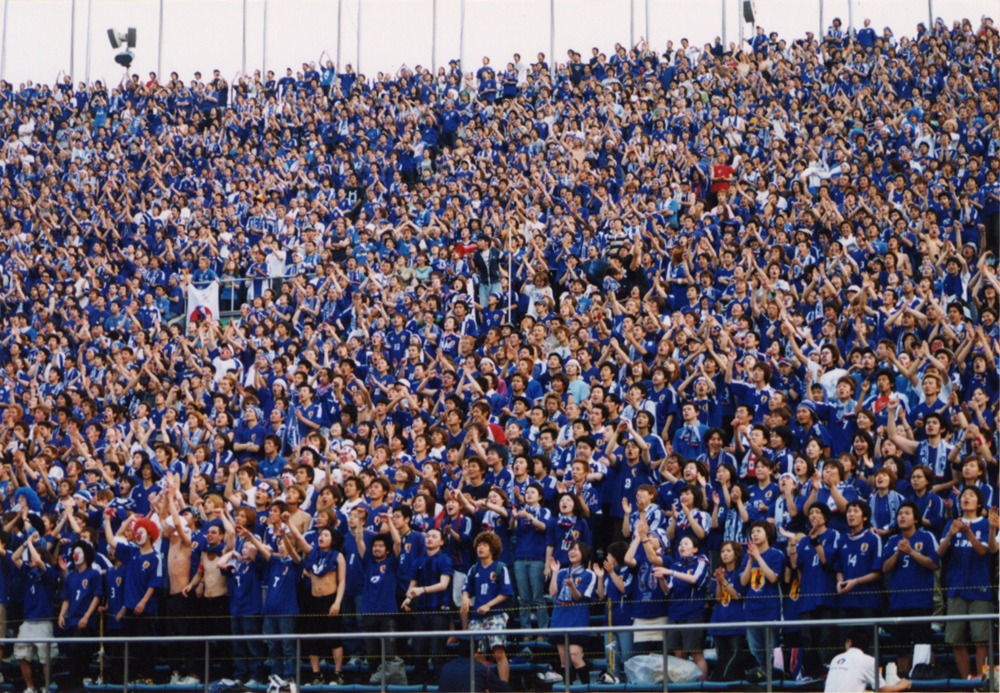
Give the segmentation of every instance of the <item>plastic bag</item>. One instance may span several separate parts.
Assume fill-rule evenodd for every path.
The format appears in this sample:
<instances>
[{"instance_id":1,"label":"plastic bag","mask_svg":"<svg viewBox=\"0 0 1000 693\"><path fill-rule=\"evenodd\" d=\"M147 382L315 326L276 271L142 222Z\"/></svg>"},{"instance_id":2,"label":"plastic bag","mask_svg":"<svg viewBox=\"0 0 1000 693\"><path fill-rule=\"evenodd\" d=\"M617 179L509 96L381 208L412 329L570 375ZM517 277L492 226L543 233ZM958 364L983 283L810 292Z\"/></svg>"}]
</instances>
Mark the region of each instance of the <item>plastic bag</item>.
<instances>
[{"instance_id":1,"label":"plastic bag","mask_svg":"<svg viewBox=\"0 0 1000 693\"><path fill-rule=\"evenodd\" d=\"M629 683L645 684L662 683L663 679L663 657L659 655L639 655L628 659L625 663L625 671ZM668 655L667 668L670 683L685 683L698 681L701 676L701 672L697 665L690 661Z\"/></svg>"}]
</instances>

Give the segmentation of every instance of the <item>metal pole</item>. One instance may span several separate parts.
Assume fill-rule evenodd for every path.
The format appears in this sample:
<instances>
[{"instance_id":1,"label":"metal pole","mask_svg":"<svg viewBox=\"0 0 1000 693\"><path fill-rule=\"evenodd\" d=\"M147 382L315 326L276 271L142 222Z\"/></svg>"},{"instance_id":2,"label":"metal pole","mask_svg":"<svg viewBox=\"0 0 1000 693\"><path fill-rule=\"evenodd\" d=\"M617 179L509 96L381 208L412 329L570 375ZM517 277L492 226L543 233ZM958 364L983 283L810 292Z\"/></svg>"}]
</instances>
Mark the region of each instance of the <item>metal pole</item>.
<instances>
[{"instance_id":1,"label":"metal pole","mask_svg":"<svg viewBox=\"0 0 1000 693\"><path fill-rule=\"evenodd\" d=\"M822 45L823 41L824 31L824 4L823 0L819 0L819 31L817 35L819 45Z\"/></svg>"},{"instance_id":2,"label":"metal pole","mask_svg":"<svg viewBox=\"0 0 1000 693\"><path fill-rule=\"evenodd\" d=\"M650 13L649 0L645 0L645 40L648 45L652 45L650 38Z\"/></svg>"},{"instance_id":3,"label":"metal pole","mask_svg":"<svg viewBox=\"0 0 1000 693\"><path fill-rule=\"evenodd\" d=\"M853 10L854 0L849 0L848 5L848 34L849 38L853 37L854 28L853 21Z\"/></svg>"},{"instance_id":4,"label":"metal pole","mask_svg":"<svg viewBox=\"0 0 1000 693\"><path fill-rule=\"evenodd\" d=\"M86 48L85 77L85 81L89 86L90 80L91 50L91 34L92 4L92 0L88 0L87 13L87 25Z\"/></svg>"},{"instance_id":5,"label":"metal pole","mask_svg":"<svg viewBox=\"0 0 1000 693\"><path fill-rule=\"evenodd\" d=\"M386 671L385 667L386 663L386 645L385 638L380 638L380 647L381 651L380 660L380 675L381 689L382 693L386 693L387 689L386 686Z\"/></svg>"},{"instance_id":6,"label":"metal pole","mask_svg":"<svg viewBox=\"0 0 1000 693\"><path fill-rule=\"evenodd\" d=\"M264 0L263 29L263 43L262 66L262 76L266 82L267 73L266 62L267 58L266 54L267 48L267 28L268 6L268 0Z\"/></svg>"},{"instance_id":7,"label":"metal pole","mask_svg":"<svg viewBox=\"0 0 1000 693\"><path fill-rule=\"evenodd\" d=\"M3 19L2 42L2 46L0 46L0 80L4 77L5 72L6 52L7 23L8 11L8 0L4 0L3 9Z\"/></svg>"},{"instance_id":8,"label":"metal pole","mask_svg":"<svg viewBox=\"0 0 1000 693\"><path fill-rule=\"evenodd\" d=\"M295 682L297 691L301 691L301 640L296 638Z\"/></svg>"},{"instance_id":9,"label":"metal pole","mask_svg":"<svg viewBox=\"0 0 1000 693\"><path fill-rule=\"evenodd\" d=\"M635 48L634 28L635 0L630 0L630 28L629 26L630 34L630 49Z\"/></svg>"},{"instance_id":10,"label":"metal pole","mask_svg":"<svg viewBox=\"0 0 1000 693\"><path fill-rule=\"evenodd\" d=\"M341 70L341 50L342 30L341 32L342 24L342 4L343 0L338 0L337 19L337 37L336 60L336 71Z\"/></svg>"},{"instance_id":11,"label":"metal pole","mask_svg":"<svg viewBox=\"0 0 1000 693\"><path fill-rule=\"evenodd\" d=\"M355 69L355 74L360 75L361 69L360 63L361 41L362 23L361 25L362 7L362 2L359 0L358 5L357 30L357 53Z\"/></svg>"},{"instance_id":12,"label":"metal pole","mask_svg":"<svg viewBox=\"0 0 1000 693\"><path fill-rule=\"evenodd\" d=\"M879 624L876 622L873 627L873 644L874 666L874 680L877 684L872 688L879 688L878 684L880 671L879 661L880 663L879 642Z\"/></svg>"},{"instance_id":13,"label":"metal pole","mask_svg":"<svg viewBox=\"0 0 1000 693\"><path fill-rule=\"evenodd\" d=\"M934 20L933 4L933 0L928 0L928 31L933 32Z\"/></svg>"},{"instance_id":14,"label":"metal pole","mask_svg":"<svg viewBox=\"0 0 1000 693\"><path fill-rule=\"evenodd\" d=\"M51 643L46 643L46 658L48 662L43 668L44 669L45 685L45 692L50 693L51 689L52 680Z\"/></svg>"},{"instance_id":15,"label":"metal pole","mask_svg":"<svg viewBox=\"0 0 1000 693\"><path fill-rule=\"evenodd\" d=\"M569 637L569 633L565 631L564 636L564 683L565 691L569 693L571 684L570 646Z\"/></svg>"},{"instance_id":16,"label":"metal pole","mask_svg":"<svg viewBox=\"0 0 1000 693\"><path fill-rule=\"evenodd\" d=\"M994 671L994 626L992 622L989 622L988 635L987 666L987 671L986 690L993 691L997 689L997 680Z\"/></svg>"},{"instance_id":17,"label":"metal pole","mask_svg":"<svg viewBox=\"0 0 1000 693\"><path fill-rule=\"evenodd\" d=\"M668 660L668 649L665 634L664 632L662 643L663 671L662 692L664 693L668 693L669 689Z\"/></svg>"},{"instance_id":18,"label":"metal pole","mask_svg":"<svg viewBox=\"0 0 1000 693\"><path fill-rule=\"evenodd\" d=\"M124 656L123 669L123 693L129 693L129 643L127 640L124 644L123 654Z\"/></svg>"},{"instance_id":19,"label":"metal pole","mask_svg":"<svg viewBox=\"0 0 1000 693\"><path fill-rule=\"evenodd\" d=\"M203 679L204 685L204 693L209 693L210 675L210 640L205 640L205 656L204 675Z\"/></svg>"},{"instance_id":20,"label":"metal pole","mask_svg":"<svg viewBox=\"0 0 1000 693\"><path fill-rule=\"evenodd\" d=\"M459 89L462 89L462 72L464 65L464 38L465 16L465 11L466 5L465 0L461 0L460 5L460 26L459 39L460 43L459 52L459 73Z\"/></svg>"},{"instance_id":21,"label":"metal pole","mask_svg":"<svg viewBox=\"0 0 1000 693\"><path fill-rule=\"evenodd\" d=\"M242 9L242 51L241 72L244 76L247 70L246 61L247 28L247 0L243 0Z\"/></svg>"},{"instance_id":22,"label":"metal pole","mask_svg":"<svg viewBox=\"0 0 1000 693\"><path fill-rule=\"evenodd\" d=\"M76 0L72 0L71 7L71 20L70 55L70 71L71 81L75 81L75 28L76 4Z\"/></svg>"},{"instance_id":23,"label":"metal pole","mask_svg":"<svg viewBox=\"0 0 1000 693\"><path fill-rule=\"evenodd\" d=\"M470 682L469 691L475 691L475 637L470 634L469 642L470 642L469 656L470 666Z\"/></svg>"},{"instance_id":24,"label":"metal pole","mask_svg":"<svg viewBox=\"0 0 1000 693\"><path fill-rule=\"evenodd\" d=\"M727 39L726 12L726 7L727 3L726 0L721 0L722 12L722 19L721 23L722 29L722 35L723 53L728 46Z\"/></svg>"},{"instance_id":25,"label":"metal pole","mask_svg":"<svg viewBox=\"0 0 1000 693\"><path fill-rule=\"evenodd\" d=\"M771 627L769 626L765 628L765 651L766 675L767 693L772 693L773 665L773 648L771 642Z\"/></svg>"},{"instance_id":26,"label":"metal pole","mask_svg":"<svg viewBox=\"0 0 1000 693\"><path fill-rule=\"evenodd\" d=\"M554 41L555 35L554 12L554 0L550 0L550 59L551 63L550 76L554 81L555 69L555 60Z\"/></svg>"},{"instance_id":27,"label":"metal pole","mask_svg":"<svg viewBox=\"0 0 1000 693\"><path fill-rule=\"evenodd\" d=\"M437 18L437 0L432 0L432 29L431 62L431 69L432 77L436 75L436 40Z\"/></svg>"},{"instance_id":28,"label":"metal pole","mask_svg":"<svg viewBox=\"0 0 1000 693\"><path fill-rule=\"evenodd\" d=\"M164 0L160 0L159 7L158 34L158 45L157 68L157 74L158 78L162 79L162 58L163 46Z\"/></svg>"}]
</instances>

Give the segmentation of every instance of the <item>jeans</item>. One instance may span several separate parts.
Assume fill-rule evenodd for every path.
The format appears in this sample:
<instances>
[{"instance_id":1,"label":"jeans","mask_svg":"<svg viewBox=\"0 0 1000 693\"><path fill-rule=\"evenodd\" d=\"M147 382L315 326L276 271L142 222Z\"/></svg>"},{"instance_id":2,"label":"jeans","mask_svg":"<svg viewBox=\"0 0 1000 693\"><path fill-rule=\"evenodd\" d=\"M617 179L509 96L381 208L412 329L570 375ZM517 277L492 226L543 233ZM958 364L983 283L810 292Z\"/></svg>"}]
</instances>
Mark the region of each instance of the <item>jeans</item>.
<instances>
[{"instance_id":1,"label":"jeans","mask_svg":"<svg viewBox=\"0 0 1000 693\"><path fill-rule=\"evenodd\" d=\"M833 627L803 626L801 630L803 641L802 662L805 673L815 678L819 677L823 672L825 664L830 662L837 652L838 629ZM813 610L800 613L800 620L820 620L835 619L837 615L836 609L832 607L820 606Z\"/></svg>"},{"instance_id":2,"label":"jeans","mask_svg":"<svg viewBox=\"0 0 1000 693\"><path fill-rule=\"evenodd\" d=\"M416 681L430 680L429 675L429 667L432 662L435 666L435 670L439 672L445 655L446 639L442 638L414 638L413 643L413 654L415 655ZM451 616L447 611L428 612L414 614L413 625L414 632L447 631L452 620Z\"/></svg>"},{"instance_id":3,"label":"jeans","mask_svg":"<svg viewBox=\"0 0 1000 693\"><path fill-rule=\"evenodd\" d=\"M522 628L530 627L531 612L534 611L540 629L546 629L549 625L549 616L544 599L545 590L544 561L538 560L519 559L514 561L515 575L520 610L520 620Z\"/></svg>"},{"instance_id":4,"label":"jeans","mask_svg":"<svg viewBox=\"0 0 1000 693\"><path fill-rule=\"evenodd\" d=\"M268 641L268 659L271 669L271 673L285 679L294 681L295 673L295 659L296 645L294 639L273 640ZM295 633L295 624L296 618L292 616L265 616L263 627L264 634L271 635L281 634L290 635Z\"/></svg>"},{"instance_id":5,"label":"jeans","mask_svg":"<svg viewBox=\"0 0 1000 693\"><path fill-rule=\"evenodd\" d=\"M765 628L748 628L746 634L748 646L758 665L763 668L767 667L768 658L773 658L773 651L776 641L775 637L776 633L772 630L770 648L768 648Z\"/></svg>"},{"instance_id":6,"label":"jeans","mask_svg":"<svg viewBox=\"0 0 1000 693\"><path fill-rule=\"evenodd\" d=\"M361 602L361 594L356 595L345 595L342 601L342 606L341 611L345 635L362 632L360 612ZM364 651L363 643L354 638L345 637L344 642L345 654L351 657L361 655Z\"/></svg>"},{"instance_id":7,"label":"jeans","mask_svg":"<svg viewBox=\"0 0 1000 693\"><path fill-rule=\"evenodd\" d=\"M614 664L612 674L621 681L624 681L624 665L626 661L634 655L633 649L634 637L634 632L620 632L612 634L612 641L614 649Z\"/></svg>"},{"instance_id":8,"label":"jeans","mask_svg":"<svg viewBox=\"0 0 1000 693\"><path fill-rule=\"evenodd\" d=\"M493 284L479 283L478 290L479 304L485 309L488 305L488 297L493 293L502 293L502 284L498 282ZM506 304L502 305L505 309Z\"/></svg>"},{"instance_id":9,"label":"jeans","mask_svg":"<svg viewBox=\"0 0 1000 693\"><path fill-rule=\"evenodd\" d=\"M245 682L251 679L259 681L263 680L262 661L266 653L264 643L260 641L238 641L233 641L234 671L234 677L239 680ZM257 635L261 633L261 618L254 616L231 616L231 630L234 635Z\"/></svg>"}]
</instances>

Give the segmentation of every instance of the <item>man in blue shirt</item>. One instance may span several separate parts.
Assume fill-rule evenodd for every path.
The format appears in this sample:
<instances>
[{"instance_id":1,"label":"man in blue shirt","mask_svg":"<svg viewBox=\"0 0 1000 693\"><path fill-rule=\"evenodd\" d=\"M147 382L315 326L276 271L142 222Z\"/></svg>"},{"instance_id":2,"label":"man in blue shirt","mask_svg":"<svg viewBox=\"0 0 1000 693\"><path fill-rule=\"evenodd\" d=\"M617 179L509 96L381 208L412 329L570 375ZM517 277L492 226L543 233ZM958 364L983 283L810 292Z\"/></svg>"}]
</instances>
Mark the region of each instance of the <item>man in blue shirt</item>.
<instances>
[{"instance_id":1,"label":"man in blue shirt","mask_svg":"<svg viewBox=\"0 0 1000 693\"><path fill-rule=\"evenodd\" d=\"M807 516L811 526L810 532L799 540L796 547L789 545L788 551L792 568L799 570L800 580L799 610L801 620L832 619L836 616L837 598L834 559L839 547L839 533L827 527L831 512L825 504L815 503L809 507ZM803 627L803 668L807 674L817 679L822 673L823 663L830 660L836 647L837 632L834 628Z\"/></svg>"},{"instance_id":2,"label":"man in blue shirt","mask_svg":"<svg viewBox=\"0 0 1000 693\"><path fill-rule=\"evenodd\" d=\"M59 654L56 646L43 643L34 643L33 640L52 638L53 596L57 575L51 565L52 561L41 537L29 525L29 533L26 540L11 557L14 566L24 582L23 622L18 631L18 640L14 648L14 658L19 660L26 687L26 692L34 692L32 668L32 661L38 660L46 671L50 665L51 657ZM6 551L0 547L0 553L6 557ZM24 559L25 552L29 558Z\"/></svg>"},{"instance_id":3,"label":"man in blue shirt","mask_svg":"<svg viewBox=\"0 0 1000 693\"><path fill-rule=\"evenodd\" d=\"M363 632L395 632L397 607L396 597L399 567L399 558L402 547L401 536L387 511L377 517L373 517L374 522L381 524L381 532L371 540L370 550L365 540L363 523L354 526L354 534L365 577L361 601L361 619ZM375 639L366 639L365 644L366 654L370 663L370 670L376 670L371 664L379 654L380 642ZM396 640L388 637L385 641L385 654L394 658L396 654ZM380 680L381 664L371 680L376 682Z\"/></svg>"},{"instance_id":4,"label":"man in blue shirt","mask_svg":"<svg viewBox=\"0 0 1000 693\"><path fill-rule=\"evenodd\" d=\"M92 566L94 559L94 549L87 541L77 540L73 545L71 551L72 568L68 570L63 586L62 597L62 605L59 617L59 629L71 637L93 637L97 620L93 617L103 595L102 574ZM91 645L81 645L69 640L65 646L70 668L70 686L81 686L89 668L89 662L96 648Z\"/></svg>"},{"instance_id":5,"label":"man in blue shirt","mask_svg":"<svg viewBox=\"0 0 1000 693\"><path fill-rule=\"evenodd\" d=\"M866 501L856 500L848 503L846 517L848 532L842 535L833 561L837 572L838 618L847 619L877 616L882 607L882 572L882 539L871 530L871 509ZM847 632L841 632L842 638Z\"/></svg>"},{"instance_id":6,"label":"man in blue shirt","mask_svg":"<svg viewBox=\"0 0 1000 693\"><path fill-rule=\"evenodd\" d=\"M685 460L691 460L696 459L705 452L704 439L708 427L698 422L698 406L691 402L687 402L682 405L681 413L683 421L683 425L675 434L673 438L673 449L675 453L682 455Z\"/></svg>"},{"instance_id":7,"label":"man in blue shirt","mask_svg":"<svg viewBox=\"0 0 1000 693\"><path fill-rule=\"evenodd\" d=\"M903 501L896 513L899 532L887 541L884 552L885 560L881 572L891 575L889 589L889 613L892 617L929 616L933 613L933 599L935 576L939 566L938 541L932 533L917 528L922 525L922 514L915 502ZM894 646L899 647L898 662L899 670L906 673L910 670L912 648L913 644L929 644L931 640L930 622L916 624L910 623L889 627Z\"/></svg>"},{"instance_id":8,"label":"man in blue shirt","mask_svg":"<svg viewBox=\"0 0 1000 693\"><path fill-rule=\"evenodd\" d=\"M509 682L509 665L505 652L506 641L502 632L505 628L508 616L500 606L513 595L513 587L507 567L497 560L502 552L502 546L498 536L492 533L482 532L474 539L474 549L479 560L469 571L462 598L461 614L469 616L469 631L487 631L486 636L477 647L492 650L500 678Z\"/></svg>"}]
</instances>

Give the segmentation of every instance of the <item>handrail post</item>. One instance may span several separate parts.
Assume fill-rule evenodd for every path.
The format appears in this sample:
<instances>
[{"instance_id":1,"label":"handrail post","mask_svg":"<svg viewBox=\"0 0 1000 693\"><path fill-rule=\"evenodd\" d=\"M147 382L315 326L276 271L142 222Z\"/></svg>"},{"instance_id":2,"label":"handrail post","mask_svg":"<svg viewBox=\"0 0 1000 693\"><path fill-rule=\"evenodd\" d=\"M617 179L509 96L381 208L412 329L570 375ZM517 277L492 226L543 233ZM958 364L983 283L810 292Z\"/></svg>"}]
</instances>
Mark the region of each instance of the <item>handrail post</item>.
<instances>
[{"instance_id":1,"label":"handrail post","mask_svg":"<svg viewBox=\"0 0 1000 693\"><path fill-rule=\"evenodd\" d=\"M470 682L469 691L475 691L475 656L476 642L475 637L470 634L469 642L470 642L469 656L470 664Z\"/></svg>"},{"instance_id":2,"label":"handrail post","mask_svg":"<svg viewBox=\"0 0 1000 693\"><path fill-rule=\"evenodd\" d=\"M384 637L380 637L381 660L380 675L380 684L382 693L386 693L387 690L386 685L386 642Z\"/></svg>"},{"instance_id":3,"label":"handrail post","mask_svg":"<svg viewBox=\"0 0 1000 693\"><path fill-rule=\"evenodd\" d=\"M994 636L992 619L986 623L989 625L988 632L987 667L986 677L987 675L986 690L993 691L997 689L997 678L994 674Z\"/></svg>"},{"instance_id":4,"label":"handrail post","mask_svg":"<svg viewBox=\"0 0 1000 693\"><path fill-rule=\"evenodd\" d=\"M668 654L668 649L665 630L664 629L662 644L663 670L663 676L662 687L663 693L668 693L669 689L668 662L669 655Z\"/></svg>"},{"instance_id":5,"label":"handrail post","mask_svg":"<svg viewBox=\"0 0 1000 693\"><path fill-rule=\"evenodd\" d=\"M772 693L773 673L773 648L771 642L771 627L767 626L765 629L765 655L767 692Z\"/></svg>"},{"instance_id":6,"label":"handrail post","mask_svg":"<svg viewBox=\"0 0 1000 693\"><path fill-rule=\"evenodd\" d=\"M124 655L123 670L123 693L128 693L129 683L128 685L129 669L129 643L127 640L124 644L123 655Z\"/></svg>"},{"instance_id":7,"label":"handrail post","mask_svg":"<svg viewBox=\"0 0 1000 693\"><path fill-rule=\"evenodd\" d=\"M203 677L204 693L209 693L210 677L210 640L206 639L204 648L205 650L204 678Z\"/></svg>"},{"instance_id":8,"label":"handrail post","mask_svg":"<svg viewBox=\"0 0 1000 693\"><path fill-rule=\"evenodd\" d=\"M51 647L52 648L51 643L46 643L46 656L48 663L47 665L43 667L45 678L45 689L46 693L49 693L51 689L52 665Z\"/></svg>"},{"instance_id":9,"label":"handrail post","mask_svg":"<svg viewBox=\"0 0 1000 693\"><path fill-rule=\"evenodd\" d=\"M565 631L564 636L564 683L565 691L569 693L571 684L570 644L569 633Z\"/></svg>"},{"instance_id":10,"label":"handrail post","mask_svg":"<svg viewBox=\"0 0 1000 693\"><path fill-rule=\"evenodd\" d=\"M878 687L879 676L880 672L879 632L879 623L875 622L873 626L873 641L874 669L874 675L875 687Z\"/></svg>"},{"instance_id":11,"label":"handrail post","mask_svg":"<svg viewBox=\"0 0 1000 693\"><path fill-rule=\"evenodd\" d=\"M296 690L301 691L301 639L296 637L296 647L295 670L295 676Z\"/></svg>"}]
</instances>

